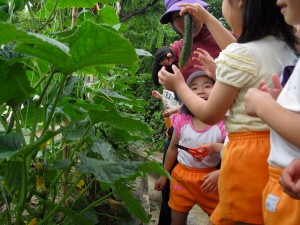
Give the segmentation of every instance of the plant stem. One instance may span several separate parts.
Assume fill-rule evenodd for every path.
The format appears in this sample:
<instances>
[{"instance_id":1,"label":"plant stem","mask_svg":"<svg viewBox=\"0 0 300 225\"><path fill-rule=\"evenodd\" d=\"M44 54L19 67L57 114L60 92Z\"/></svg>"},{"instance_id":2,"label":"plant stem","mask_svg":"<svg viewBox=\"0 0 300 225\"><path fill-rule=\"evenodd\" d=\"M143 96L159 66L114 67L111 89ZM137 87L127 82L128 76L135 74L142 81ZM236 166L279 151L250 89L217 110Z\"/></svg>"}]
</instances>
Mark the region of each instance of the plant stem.
<instances>
[{"instance_id":1,"label":"plant stem","mask_svg":"<svg viewBox=\"0 0 300 225\"><path fill-rule=\"evenodd\" d=\"M60 83L59 88L56 95L56 98L55 98L51 108L51 110L48 116L46 123L45 122L44 126L41 136L46 132L52 120L52 117L54 113L55 109L60 97L61 97L61 95L65 82L67 78L66 74L65 76L64 74L63 78Z\"/></svg>"},{"instance_id":2,"label":"plant stem","mask_svg":"<svg viewBox=\"0 0 300 225\"><path fill-rule=\"evenodd\" d=\"M35 29L37 27L37 23L35 17L35 16L29 3L27 1L26 5L28 9L31 19L31 20L33 24Z\"/></svg>"},{"instance_id":3,"label":"plant stem","mask_svg":"<svg viewBox=\"0 0 300 225\"><path fill-rule=\"evenodd\" d=\"M73 158L74 155L78 150L82 141L84 138L89 132L92 127L92 124L90 124L87 128L79 141L79 142L75 148L71 153L69 157L69 158ZM51 190L56 184L56 183L63 174L66 171L64 170L63 170L59 172L52 182L48 189Z\"/></svg>"},{"instance_id":4,"label":"plant stem","mask_svg":"<svg viewBox=\"0 0 300 225\"><path fill-rule=\"evenodd\" d=\"M84 174L80 175L77 179L71 186L68 191L63 197L60 201L60 202L57 203L54 208L52 208L43 220L38 223L39 224L43 225L52 217L54 213L56 213L59 208L64 203L71 194L76 187L76 186L78 183L82 178Z\"/></svg>"},{"instance_id":5,"label":"plant stem","mask_svg":"<svg viewBox=\"0 0 300 225\"><path fill-rule=\"evenodd\" d=\"M27 186L27 158L25 158L27 157L23 158L23 169L22 184L19 201L19 204L17 205L16 220L15 225L18 225L22 223L22 215L24 208L25 202L26 204Z\"/></svg>"},{"instance_id":6,"label":"plant stem","mask_svg":"<svg viewBox=\"0 0 300 225\"><path fill-rule=\"evenodd\" d=\"M10 207L5 194L2 184L0 182L0 185L2 192L3 197L5 201L7 214L7 224L10 225L11 225L11 214Z\"/></svg>"},{"instance_id":7,"label":"plant stem","mask_svg":"<svg viewBox=\"0 0 300 225\"><path fill-rule=\"evenodd\" d=\"M57 5L59 1L60 0L56 0L50 13L49 16L43 25L39 27L39 30L41 30L45 28L52 20L53 15L56 9Z\"/></svg>"},{"instance_id":8,"label":"plant stem","mask_svg":"<svg viewBox=\"0 0 300 225\"><path fill-rule=\"evenodd\" d=\"M17 112L17 110L15 106L13 106L12 109L13 115L15 119L16 125L16 129L17 131L20 135L21 136L23 145L26 146L27 144L22 130L21 127L19 119Z\"/></svg>"},{"instance_id":9,"label":"plant stem","mask_svg":"<svg viewBox=\"0 0 300 225\"><path fill-rule=\"evenodd\" d=\"M99 199L95 201L87 207L80 212L80 214L82 214L92 208L96 205L100 203L106 199L113 195L114 192L111 192L107 194Z\"/></svg>"}]
</instances>

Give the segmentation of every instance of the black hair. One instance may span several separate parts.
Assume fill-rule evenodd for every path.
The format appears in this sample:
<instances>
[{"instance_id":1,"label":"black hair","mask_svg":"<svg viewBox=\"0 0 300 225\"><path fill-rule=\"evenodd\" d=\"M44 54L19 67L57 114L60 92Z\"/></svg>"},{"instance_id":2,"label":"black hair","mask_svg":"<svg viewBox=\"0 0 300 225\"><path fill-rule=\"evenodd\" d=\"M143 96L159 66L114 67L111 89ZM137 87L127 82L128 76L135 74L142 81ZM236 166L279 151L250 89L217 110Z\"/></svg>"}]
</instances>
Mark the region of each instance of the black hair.
<instances>
[{"instance_id":1,"label":"black hair","mask_svg":"<svg viewBox=\"0 0 300 225\"><path fill-rule=\"evenodd\" d=\"M244 0L243 12L243 16L242 21L243 26L241 34L237 41L239 43L246 43L246 42L258 40L267 36L272 35L276 37L282 37L291 48L295 50L295 46L298 42L295 34L293 26L287 24L284 19L284 16L281 14L280 9L276 4L276 0Z\"/></svg>"}]
</instances>

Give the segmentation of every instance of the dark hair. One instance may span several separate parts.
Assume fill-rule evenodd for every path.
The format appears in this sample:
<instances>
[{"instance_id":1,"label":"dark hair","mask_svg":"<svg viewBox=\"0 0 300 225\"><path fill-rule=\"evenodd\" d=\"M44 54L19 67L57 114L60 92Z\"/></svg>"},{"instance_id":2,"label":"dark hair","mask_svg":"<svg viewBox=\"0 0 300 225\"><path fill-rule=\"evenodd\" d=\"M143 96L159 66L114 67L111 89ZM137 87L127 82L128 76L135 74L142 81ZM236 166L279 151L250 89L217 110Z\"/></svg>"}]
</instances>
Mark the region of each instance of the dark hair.
<instances>
[{"instance_id":1,"label":"dark hair","mask_svg":"<svg viewBox=\"0 0 300 225\"><path fill-rule=\"evenodd\" d=\"M281 14L280 9L276 4L276 0L244 0L243 15L242 22L243 26L241 34L237 41L239 43L246 43L246 42L258 40L267 36L272 35L278 37L282 37L291 48L295 50L295 44L297 43L297 39L295 35L293 26L287 24L284 19L284 16ZM232 2L232 0L229 1Z\"/></svg>"}]
</instances>

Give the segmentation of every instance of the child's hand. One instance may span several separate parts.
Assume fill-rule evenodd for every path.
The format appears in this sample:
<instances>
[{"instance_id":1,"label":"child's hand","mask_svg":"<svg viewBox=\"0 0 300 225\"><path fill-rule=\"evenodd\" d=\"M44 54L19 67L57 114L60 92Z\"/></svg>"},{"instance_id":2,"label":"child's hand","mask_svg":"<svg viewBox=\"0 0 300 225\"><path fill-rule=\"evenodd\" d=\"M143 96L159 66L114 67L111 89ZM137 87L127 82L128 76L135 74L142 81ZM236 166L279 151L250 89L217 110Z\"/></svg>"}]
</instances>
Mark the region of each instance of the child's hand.
<instances>
[{"instance_id":1,"label":"child's hand","mask_svg":"<svg viewBox=\"0 0 300 225\"><path fill-rule=\"evenodd\" d=\"M216 79L216 64L214 60L207 51L204 50L200 48L197 48L197 51L194 51L193 56L194 56L192 59L195 64L194 67L195 68L203 71L210 77L214 80Z\"/></svg>"},{"instance_id":2,"label":"child's hand","mask_svg":"<svg viewBox=\"0 0 300 225\"><path fill-rule=\"evenodd\" d=\"M167 181L167 178L163 176L161 176L155 183L154 190L158 191L162 191L163 190L165 185Z\"/></svg>"},{"instance_id":3,"label":"child's hand","mask_svg":"<svg viewBox=\"0 0 300 225\"><path fill-rule=\"evenodd\" d=\"M158 99L162 99L163 97L158 91L154 90L152 90L152 96Z\"/></svg>"},{"instance_id":4,"label":"child's hand","mask_svg":"<svg viewBox=\"0 0 300 225\"><path fill-rule=\"evenodd\" d=\"M295 199L300 199L300 159L295 159L284 169L281 175L279 182L282 186L285 192L291 197Z\"/></svg>"},{"instance_id":5,"label":"child's hand","mask_svg":"<svg viewBox=\"0 0 300 225\"><path fill-rule=\"evenodd\" d=\"M274 88L273 89L268 87L263 79L259 85L259 90L269 93L275 101L277 99L283 88L280 82L279 76L276 74L275 73L272 77L272 80Z\"/></svg>"},{"instance_id":6,"label":"child's hand","mask_svg":"<svg viewBox=\"0 0 300 225\"><path fill-rule=\"evenodd\" d=\"M202 188L204 192L209 193L213 193L217 192L218 188L218 179L220 171L221 170L216 170L204 176L205 181L204 182L201 187Z\"/></svg>"},{"instance_id":7,"label":"child's hand","mask_svg":"<svg viewBox=\"0 0 300 225\"><path fill-rule=\"evenodd\" d=\"M163 117L169 117L175 113L174 109L166 109L162 114Z\"/></svg>"},{"instance_id":8,"label":"child's hand","mask_svg":"<svg viewBox=\"0 0 300 225\"><path fill-rule=\"evenodd\" d=\"M174 74L168 72L164 67L160 70L158 74L159 82L163 87L164 88L168 90L175 91L175 93L177 89L181 87L181 85L186 85L184 78L182 74L176 65L172 65L172 69L174 72Z\"/></svg>"}]
</instances>

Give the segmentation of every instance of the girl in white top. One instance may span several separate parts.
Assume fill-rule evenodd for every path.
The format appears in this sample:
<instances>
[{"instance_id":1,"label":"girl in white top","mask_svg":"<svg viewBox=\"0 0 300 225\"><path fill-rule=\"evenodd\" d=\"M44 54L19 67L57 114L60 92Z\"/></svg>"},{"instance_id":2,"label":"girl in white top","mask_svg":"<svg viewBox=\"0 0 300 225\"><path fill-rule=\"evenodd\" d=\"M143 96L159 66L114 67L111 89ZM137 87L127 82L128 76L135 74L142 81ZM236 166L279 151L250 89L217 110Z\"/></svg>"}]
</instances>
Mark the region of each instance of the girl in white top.
<instances>
[{"instance_id":1,"label":"girl in white top","mask_svg":"<svg viewBox=\"0 0 300 225\"><path fill-rule=\"evenodd\" d=\"M172 178L170 184L170 196L169 205L172 210L171 217L172 225L178 224L186 224L187 217L189 212L196 203L209 215L211 214L218 203L217 185L218 171L216 168L220 162L220 154L226 134L224 122L220 121L211 126L204 123L195 117L185 108L180 110L180 113L172 116L172 123L174 130L172 138L166 157L164 166L169 172L177 157L178 163L172 171ZM197 71L189 76L187 83L195 94L202 99L207 100L214 83L215 82L202 71ZM207 146L209 153L202 161L195 160L193 156L185 150L177 149L176 144L191 148L202 146ZM155 182L155 190L162 190L166 184L167 178L162 176Z\"/></svg>"},{"instance_id":2,"label":"girl in white top","mask_svg":"<svg viewBox=\"0 0 300 225\"><path fill-rule=\"evenodd\" d=\"M299 60L291 76L282 90L277 75L273 76L274 89L270 89L263 80L259 86L260 90L254 88L249 89L245 97L245 106L246 112L250 115L259 117L271 127L271 132L270 136L271 144L270 154L268 159L269 169L269 181L263 193L264 221L266 225L276 224L295 225L299 224L300 218L300 183L299 181L300 169L296 170L300 165L300 161L295 159L300 157L300 141L299 137L300 131L300 62ZM282 9L281 11L289 24L294 25L300 24L300 1L294 0L282 0L276 2ZM287 167L284 173L281 181L287 193L285 193L282 186L280 186L279 180L282 170Z\"/></svg>"},{"instance_id":3,"label":"girl in white top","mask_svg":"<svg viewBox=\"0 0 300 225\"><path fill-rule=\"evenodd\" d=\"M229 140L223 151L222 162L219 179L219 204L210 219L213 224L235 224L240 222L246 224L264 224L261 204L262 200L262 192L268 180L268 168L267 159L270 147L269 136L269 127L259 118L248 116L244 108L244 96L249 88L257 86L263 78L269 86L272 82L270 72L281 74L283 67L294 63L296 57L293 51L296 40L293 31L293 27L286 24L275 1L265 0L223 0L222 7L223 15L235 34L239 36L237 43L230 44L217 58L216 83L207 102L197 98L188 88L181 77L180 71L173 65L174 75L162 69L159 74L160 83L165 88L176 92L181 100L191 111L195 116L205 123L212 124L222 119L229 109L229 113L225 120ZM212 30L214 26L212 16L199 5L191 4L182 4L183 8L181 13L189 12L208 26ZM218 29L211 33L218 36Z\"/></svg>"}]
</instances>

